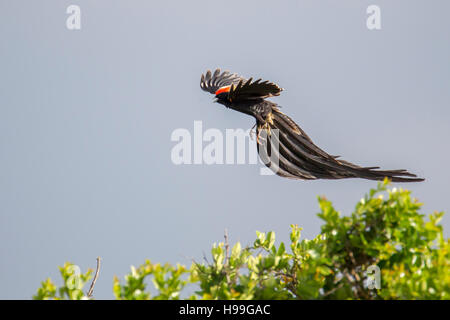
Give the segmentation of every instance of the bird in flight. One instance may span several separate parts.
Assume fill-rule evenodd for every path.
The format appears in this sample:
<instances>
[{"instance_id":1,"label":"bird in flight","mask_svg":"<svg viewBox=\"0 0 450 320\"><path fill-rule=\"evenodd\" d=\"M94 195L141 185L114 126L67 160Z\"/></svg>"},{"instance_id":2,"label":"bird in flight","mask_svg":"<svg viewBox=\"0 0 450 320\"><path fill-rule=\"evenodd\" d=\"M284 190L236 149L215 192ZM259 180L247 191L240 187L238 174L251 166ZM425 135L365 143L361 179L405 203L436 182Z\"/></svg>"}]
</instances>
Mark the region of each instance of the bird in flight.
<instances>
[{"instance_id":1,"label":"bird in flight","mask_svg":"<svg viewBox=\"0 0 450 320\"><path fill-rule=\"evenodd\" d=\"M200 86L203 90L215 95L215 101L227 107L254 117L256 121L257 147L261 158L261 151L266 152L268 159L264 160L266 166L272 169L277 175L288 178L304 180L327 179L362 178L372 180L382 180L386 177L394 182L417 182L425 180L403 169L397 170L379 170L379 167L362 167L341 159L337 156L330 155L315 145L308 135L288 116L281 112L278 105L265 99L279 95L283 89L271 82L260 79L253 81L253 78L246 79L236 74L216 69L213 73L209 70L201 77Z\"/></svg>"}]
</instances>

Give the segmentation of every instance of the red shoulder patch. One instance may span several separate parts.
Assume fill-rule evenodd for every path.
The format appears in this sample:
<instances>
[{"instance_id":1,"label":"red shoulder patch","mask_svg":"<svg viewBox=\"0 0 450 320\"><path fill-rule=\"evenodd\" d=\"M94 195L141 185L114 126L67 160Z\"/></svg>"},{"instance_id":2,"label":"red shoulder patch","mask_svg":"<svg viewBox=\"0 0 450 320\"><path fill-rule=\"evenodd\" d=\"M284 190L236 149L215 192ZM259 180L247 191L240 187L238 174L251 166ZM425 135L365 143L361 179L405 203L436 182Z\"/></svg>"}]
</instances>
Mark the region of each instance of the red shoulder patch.
<instances>
[{"instance_id":1,"label":"red shoulder patch","mask_svg":"<svg viewBox=\"0 0 450 320\"><path fill-rule=\"evenodd\" d=\"M229 86L222 87L218 89L215 93L216 96L220 94L225 92L229 92L231 87L231 85L227 85Z\"/></svg>"}]
</instances>

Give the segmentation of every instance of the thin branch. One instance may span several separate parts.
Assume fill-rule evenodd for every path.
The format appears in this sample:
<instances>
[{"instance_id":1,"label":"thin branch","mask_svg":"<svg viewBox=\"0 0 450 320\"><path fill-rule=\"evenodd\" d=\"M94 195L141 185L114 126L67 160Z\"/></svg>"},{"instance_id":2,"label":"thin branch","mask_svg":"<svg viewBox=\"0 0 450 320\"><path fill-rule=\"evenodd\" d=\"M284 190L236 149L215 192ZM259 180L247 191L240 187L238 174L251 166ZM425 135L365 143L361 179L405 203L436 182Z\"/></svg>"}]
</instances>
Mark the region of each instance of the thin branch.
<instances>
[{"instance_id":1,"label":"thin branch","mask_svg":"<svg viewBox=\"0 0 450 320\"><path fill-rule=\"evenodd\" d=\"M225 247L226 253L225 260L224 264L227 265L229 261L229 248L228 233L226 228L224 232Z\"/></svg>"},{"instance_id":2,"label":"thin branch","mask_svg":"<svg viewBox=\"0 0 450 320\"><path fill-rule=\"evenodd\" d=\"M90 286L90 288L87 294L88 299L89 298L92 297L93 292L95 284L98 278L101 264L101 258L99 257L97 257L97 265L95 274L92 282Z\"/></svg>"},{"instance_id":3,"label":"thin branch","mask_svg":"<svg viewBox=\"0 0 450 320\"><path fill-rule=\"evenodd\" d=\"M204 251L202 252L203 254L203 258L205 262L209 265L211 265L208 260Z\"/></svg>"}]
</instances>

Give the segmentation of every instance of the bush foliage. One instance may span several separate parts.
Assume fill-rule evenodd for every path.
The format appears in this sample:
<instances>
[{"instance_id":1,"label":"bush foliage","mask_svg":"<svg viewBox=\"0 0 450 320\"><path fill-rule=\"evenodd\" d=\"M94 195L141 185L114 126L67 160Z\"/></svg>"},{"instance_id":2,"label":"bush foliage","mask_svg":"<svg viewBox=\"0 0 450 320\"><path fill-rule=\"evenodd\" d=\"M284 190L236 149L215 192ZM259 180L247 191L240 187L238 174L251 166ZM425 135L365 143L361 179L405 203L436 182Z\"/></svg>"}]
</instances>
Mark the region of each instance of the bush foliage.
<instances>
[{"instance_id":1,"label":"bush foliage","mask_svg":"<svg viewBox=\"0 0 450 320\"><path fill-rule=\"evenodd\" d=\"M251 247L242 247L239 242L231 246L226 242L212 245L210 262L194 263L190 266L152 263L148 260L137 268L131 266L131 272L121 281L116 276L113 280L113 292L116 299L132 300L137 299L450 299L450 240L443 237L443 229L439 222L443 216L443 212L430 214L427 220L419 212L421 204L411 197L408 190L394 188L388 189L385 180L358 202L353 213L343 217L325 197L319 197L320 212L318 216L324 221L319 235L311 240L301 239L301 228L291 224L290 243L276 243L274 232L256 232L256 239ZM43 282L33 299L89 299L84 288L94 273L90 269L84 274L76 271L75 265L67 262L60 270L64 286L57 288L50 278ZM183 296L187 285L196 287L196 292ZM154 288L151 294L148 288L151 282Z\"/></svg>"}]
</instances>

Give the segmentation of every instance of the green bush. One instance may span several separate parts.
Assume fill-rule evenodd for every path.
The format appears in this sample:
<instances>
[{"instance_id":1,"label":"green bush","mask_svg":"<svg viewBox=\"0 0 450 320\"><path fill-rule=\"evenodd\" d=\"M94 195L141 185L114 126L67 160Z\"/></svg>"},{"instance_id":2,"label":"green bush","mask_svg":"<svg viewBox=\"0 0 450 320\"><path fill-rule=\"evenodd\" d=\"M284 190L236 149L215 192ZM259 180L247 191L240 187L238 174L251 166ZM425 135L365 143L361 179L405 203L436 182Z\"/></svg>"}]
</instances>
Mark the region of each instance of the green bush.
<instances>
[{"instance_id":1,"label":"green bush","mask_svg":"<svg viewBox=\"0 0 450 320\"><path fill-rule=\"evenodd\" d=\"M320 234L312 240L300 239L301 228L291 224L290 242L288 246L282 242L276 245L274 232L257 232L253 246L243 248L239 242L230 248L228 241L213 245L211 250L212 262L194 263L188 268L182 265L154 264L147 260L137 268L133 267L122 283L116 276L113 281L113 292L116 299L316 299L450 299L450 239L444 239L442 226L438 224L444 213L432 213L427 222L419 211L421 204L411 197L409 191L395 188L386 189L389 182L385 181L358 202L353 213L348 216L342 216L325 197L319 197L320 212L318 216L324 221ZM74 264L66 263L60 270L64 285L58 289L49 278L44 282L33 299L89 299L82 289L92 276L92 269L84 274L75 272ZM187 296L183 296L183 290L189 284L198 290ZM150 278L156 291L151 294L147 287Z\"/></svg>"}]
</instances>

